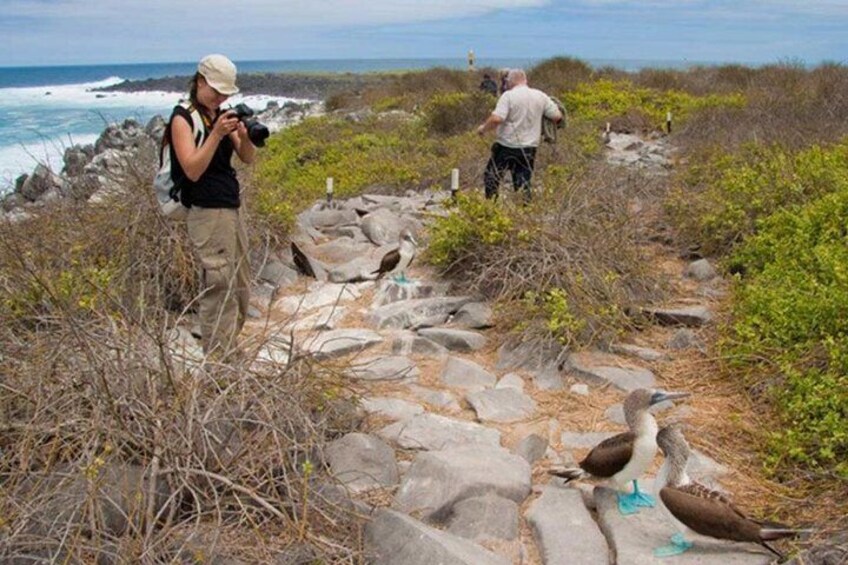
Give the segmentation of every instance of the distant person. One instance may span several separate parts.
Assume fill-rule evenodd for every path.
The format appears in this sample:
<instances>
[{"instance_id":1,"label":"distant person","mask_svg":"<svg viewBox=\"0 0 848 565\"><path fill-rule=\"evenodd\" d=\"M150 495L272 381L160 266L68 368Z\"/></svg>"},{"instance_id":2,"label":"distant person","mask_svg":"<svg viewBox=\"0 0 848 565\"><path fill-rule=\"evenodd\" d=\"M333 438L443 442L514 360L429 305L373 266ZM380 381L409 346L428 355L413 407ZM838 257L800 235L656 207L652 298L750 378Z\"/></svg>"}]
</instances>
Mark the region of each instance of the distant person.
<instances>
[{"instance_id":1,"label":"distant person","mask_svg":"<svg viewBox=\"0 0 848 565\"><path fill-rule=\"evenodd\" d=\"M528 86L525 72L520 69L513 69L508 72L507 81L508 89L499 99L495 109L485 122L477 128L477 133L482 136L489 130L497 128L497 138L491 149L491 155L484 174L485 195L488 199L497 198L500 183L506 170L510 171L515 192L523 189L525 198L528 202L531 196L530 186L536 151L540 141L543 116L558 122L563 117L557 106L548 95L541 91Z\"/></svg>"},{"instance_id":2,"label":"distant person","mask_svg":"<svg viewBox=\"0 0 848 565\"><path fill-rule=\"evenodd\" d=\"M474 71L475 69L475 62L476 60L475 55L473 50L469 50L468 53L467 57L468 63L468 70L470 71Z\"/></svg>"},{"instance_id":3,"label":"distant person","mask_svg":"<svg viewBox=\"0 0 848 565\"><path fill-rule=\"evenodd\" d=\"M484 92L491 94L493 96L498 96L498 85L492 78L489 74L484 74L483 79L479 86L479 89Z\"/></svg>"},{"instance_id":4,"label":"distant person","mask_svg":"<svg viewBox=\"0 0 848 565\"><path fill-rule=\"evenodd\" d=\"M509 69L502 69L499 76L500 80L499 89L499 94L503 94L509 89L508 85L507 80Z\"/></svg>"},{"instance_id":5,"label":"distant person","mask_svg":"<svg viewBox=\"0 0 848 565\"><path fill-rule=\"evenodd\" d=\"M236 82L236 67L226 56L216 54L203 57L190 84L189 104L180 104L174 108L166 133L170 138L172 177L181 189L181 202L188 208L187 223L188 234L201 265L203 293L198 301L203 351L223 359L236 350L238 336L243 326L248 308L250 277L247 238L240 209L240 187L231 160L234 152L243 163L252 163L255 157L255 148L249 139L246 127L232 111L221 109L221 105L231 96L239 92Z\"/></svg>"}]
</instances>

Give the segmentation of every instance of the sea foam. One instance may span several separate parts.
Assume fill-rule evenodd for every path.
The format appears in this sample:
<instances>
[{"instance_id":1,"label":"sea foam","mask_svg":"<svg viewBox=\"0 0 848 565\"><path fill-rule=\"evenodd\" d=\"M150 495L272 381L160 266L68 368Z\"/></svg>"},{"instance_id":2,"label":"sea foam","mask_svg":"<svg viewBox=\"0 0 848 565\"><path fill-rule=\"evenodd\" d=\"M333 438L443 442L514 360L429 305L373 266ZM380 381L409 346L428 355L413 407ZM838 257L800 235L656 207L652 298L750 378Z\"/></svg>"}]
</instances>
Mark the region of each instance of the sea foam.
<instances>
[{"instance_id":1,"label":"sea foam","mask_svg":"<svg viewBox=\"0 0 848 565\"><path fill-rule=\"evenodd\" d=\"M62 157L65 149L71 145L93 143L108 124L132 118L143 124L157 114L167 117L171 110L186 94L179 92L149 91L135 92L102 92L95 89L120 83L123 79L119 77L110 77L104 80L76 84L27 87L0 88L0 194L12 189L16 176L30 172L40 162L57 172L63 167ZM271 100L281 104L295 99L263 95L237 96L229 98L226 105L244 102L258 111L263 110Z\"/></svg>"}]
</instances>

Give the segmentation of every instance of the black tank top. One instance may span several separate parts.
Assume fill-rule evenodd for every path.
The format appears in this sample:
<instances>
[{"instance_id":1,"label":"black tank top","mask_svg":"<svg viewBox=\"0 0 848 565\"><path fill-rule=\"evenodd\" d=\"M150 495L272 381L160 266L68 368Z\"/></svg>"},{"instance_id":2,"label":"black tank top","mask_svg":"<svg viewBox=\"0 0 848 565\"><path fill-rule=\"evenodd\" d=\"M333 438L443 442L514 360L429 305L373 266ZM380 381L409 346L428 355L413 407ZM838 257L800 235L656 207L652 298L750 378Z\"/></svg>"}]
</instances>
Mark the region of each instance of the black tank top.
<instances>
[{"instance_id":1,"label":"black tank top","mask_svg":"<svg viewBox=\"0 0 848 565\"><path fill-rule=\"evenodd\" d=\"M195 205L205 208L238 208L240 204L240 189L235 170L231 164L234 147L231 139L227 136L221 140L209 165L197 181L192 181L186 176L174 150L173 143L170 144L170 150L172 177L176 185L180 187L182 203L188 207ZM176 106L171 116L170 126L176 116L182 116L191 127L192 121L190 112L181 106ZM203 139L207 139L210 131L204 122L205 135Z\"/></svg>"}]
</instances>

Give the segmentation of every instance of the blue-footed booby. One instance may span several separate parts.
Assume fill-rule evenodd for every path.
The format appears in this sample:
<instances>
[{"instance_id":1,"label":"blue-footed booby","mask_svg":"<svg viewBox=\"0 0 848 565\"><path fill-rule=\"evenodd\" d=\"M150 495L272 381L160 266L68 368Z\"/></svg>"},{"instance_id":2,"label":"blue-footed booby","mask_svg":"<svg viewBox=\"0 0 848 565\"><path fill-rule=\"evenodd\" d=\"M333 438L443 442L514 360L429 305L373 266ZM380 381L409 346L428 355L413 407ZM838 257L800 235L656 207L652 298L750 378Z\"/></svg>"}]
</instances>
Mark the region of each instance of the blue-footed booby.
<instances>
[{"instance_id":1,"label":"blue-footed booby","mask_svg":"<svg viewBox=\"0 0 848 565\"><path fill-rule=\"evenodd\" d=\"M411 263L415 255L417 242L409 229L403 229L400 234L399 247L390 251L382 258L379 268L371 273L377 275L375 280L380 280L385 274L393 274L395 282L402 283L408 283L405 272Z\"/></svg>"},{"instance_id":2,"label":"blue-footed booby","mask_svg":"<svg viewBox=\"0 0 848 565\"><path fill-rule=\"evenodd\" d=\"M671 538L670 544L655 549L654 554L658 557L678 555L691 548L694 544L686 539L686 534L693 532L718 539L757 543L780 557L784 557L766 542L795 536L806 531L789 528L783 525L756 521L747 517L723 494L691 480L685 470L691 451L678 425L670 425L662 429L657 436L657 443L666 458L656 479L656 489L661 509L678 531Z\"/></svg>"},{"instance_id":3,"label":"blue-footed booby","mask_svg":"<svg viewBox=\"0 0 848 565\"><path fill-rule=\"evenodd\" d=\"M579 467L549 470L551 474L564 478L568 481L584 478L606 479L607 483L618 491L618 506L621 513L625 515L638 512L639 507L653 507L656 501L649 495L640 491L637 480L650 466L657 452L656 435L659 427L648 408L660 402L688 397L690 393L678 392L655 391L647 389L636 389L627 396L623 404L626 421L630 431L613 436L601 442L579 463ZM634 492L625 494L628 485L632 480Z\"/></svg>"}]
</instances>

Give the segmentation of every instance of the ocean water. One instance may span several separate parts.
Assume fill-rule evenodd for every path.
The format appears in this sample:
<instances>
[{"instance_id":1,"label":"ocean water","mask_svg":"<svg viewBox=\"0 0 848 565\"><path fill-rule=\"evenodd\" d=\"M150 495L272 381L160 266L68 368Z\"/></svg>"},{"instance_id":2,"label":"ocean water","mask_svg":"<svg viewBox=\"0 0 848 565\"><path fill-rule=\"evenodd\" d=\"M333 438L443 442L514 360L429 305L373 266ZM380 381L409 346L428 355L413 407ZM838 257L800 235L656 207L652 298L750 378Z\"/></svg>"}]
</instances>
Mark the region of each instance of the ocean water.
<instances>
[{"instance_id":1,"label":"ocean water","mask_svg":"<svg viewBox=\"0 0 848 565\"><path fill-rule=\"evenodd\" d=\"M37 67L0 67L0 193L10 190L19 174L30 173L37 163L44 163L57 172L62 169L64 149L72 145L93 143L107 124L132 118L144 124L156 114L167 115L184 93L176 92L100 93L92 89L118 83L125 80L192 75L197 63L181 63ZM363 72L429 68L439 66L464 69L466 59L379 59L339 60L262 61L236 61L240 73L261 72ZM682 67L687 63L647 61L588 61L598 66L611 65L628 70L636 70L645 66ZM508 67L529 66L537 61L530 59L477 59L478 66ZM260 96L237 97L232 98L232 103L245 102L257 109L263 109L271 99L284 104L287 98Z\"/></svg>"}]
</instances>

